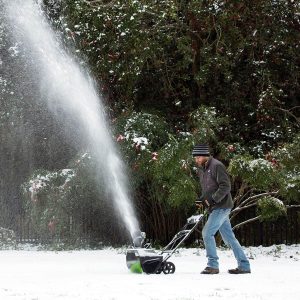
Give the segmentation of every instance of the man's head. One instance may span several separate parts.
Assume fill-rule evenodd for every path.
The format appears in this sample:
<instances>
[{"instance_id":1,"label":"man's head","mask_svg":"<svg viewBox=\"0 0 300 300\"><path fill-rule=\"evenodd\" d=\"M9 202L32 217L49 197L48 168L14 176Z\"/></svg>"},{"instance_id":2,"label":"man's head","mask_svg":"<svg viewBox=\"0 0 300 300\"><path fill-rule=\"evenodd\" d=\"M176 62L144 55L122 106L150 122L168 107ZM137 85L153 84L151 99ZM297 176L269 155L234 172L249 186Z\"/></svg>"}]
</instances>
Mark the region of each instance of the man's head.
<instances>
[{"instance_id":1,"label":"man's head","mask_svg":"<svg viewBox=\"0 0 300 300\"><path fill-rule=\"evenodd\" d=\"M210 154L209 145L207 144L197 144L199 145L195 145L193 149L192 154L194 158L195 162L198 166L202 165L206 162L207 162L210 156Z\"/></svg>"}]
</instances>

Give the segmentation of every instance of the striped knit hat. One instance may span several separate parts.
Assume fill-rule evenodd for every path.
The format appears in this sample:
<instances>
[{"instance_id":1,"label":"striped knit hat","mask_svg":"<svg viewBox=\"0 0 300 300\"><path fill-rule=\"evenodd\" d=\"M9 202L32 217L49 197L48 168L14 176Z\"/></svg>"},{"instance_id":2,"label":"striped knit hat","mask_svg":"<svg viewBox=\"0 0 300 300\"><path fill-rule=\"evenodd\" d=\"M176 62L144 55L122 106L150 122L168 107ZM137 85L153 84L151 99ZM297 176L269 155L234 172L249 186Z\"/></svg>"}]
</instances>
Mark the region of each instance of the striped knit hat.
<instances>
[{"instance_id":1,"label":"striped knit hat","mask_svg":"<svg viewBox=\"0 0 300 300\"><path fill-rule=\"evenodd\" d=\"M210 154L209 145L205 144L197 144L199 145L195 145L193 149L192 154L193 157L198 156L210 156Z\"/></svg>"}]
</instances>

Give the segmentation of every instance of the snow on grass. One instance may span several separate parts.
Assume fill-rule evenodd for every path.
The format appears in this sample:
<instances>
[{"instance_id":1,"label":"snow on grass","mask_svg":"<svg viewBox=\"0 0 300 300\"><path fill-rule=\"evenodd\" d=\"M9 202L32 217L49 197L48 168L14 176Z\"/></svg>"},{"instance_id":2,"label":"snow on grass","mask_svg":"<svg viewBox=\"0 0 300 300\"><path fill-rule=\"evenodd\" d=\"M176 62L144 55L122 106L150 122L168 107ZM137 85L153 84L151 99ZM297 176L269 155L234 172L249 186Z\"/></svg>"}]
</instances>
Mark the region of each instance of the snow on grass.
<instances>
[{"instance_id":1,"label":"snow on grass","mask_svg":"<svg viewBox=\"0 0 300 300\"><path fill-rule=\"evenodd\" d=\"M289 246L282 245L269 247L251 247L244 249L251 260L252 273L243 275L232 275L227 273L227 269L237 267L231 250L219 249L220 265L220 275L201 275L200 271L206 266L205 250L201 249L181 249L169 259L176 265L176 272L170 275L158 274L160 275L134 274L129 271L126 266L124 249L119 249L68 251L56 252L31 250L5 250L0 252L0 299L38 300L69 299L75 300L138 299L154 300L159 299L187 300L206 299L229 299L233 300L252 299L288 300L299 299L300 291L300 245Z\"/></svg>"}]
</instances>

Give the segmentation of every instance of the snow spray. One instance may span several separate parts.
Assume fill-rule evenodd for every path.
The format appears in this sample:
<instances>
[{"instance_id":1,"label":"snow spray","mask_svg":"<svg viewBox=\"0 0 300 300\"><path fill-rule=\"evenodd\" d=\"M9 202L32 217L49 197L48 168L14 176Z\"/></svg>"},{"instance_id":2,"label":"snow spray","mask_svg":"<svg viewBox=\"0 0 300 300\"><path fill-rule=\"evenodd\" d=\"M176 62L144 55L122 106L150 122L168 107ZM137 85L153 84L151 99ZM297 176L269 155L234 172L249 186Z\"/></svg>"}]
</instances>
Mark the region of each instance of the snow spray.
<instances>
[{"instance_id":1,"label":"snow spray","mask_svg":"<svg viewBox=\"0 0 300 300\"><path fill-rule=\"evenodd\" d=\"M85 69L70 55L64 50L59 39L51 28L46 18L41 9L39 1L29 0L15 0L6 2L7 15L15 36L19 43L23 44L30 49L29 60L34 63L34 68L39 72L33 72L32 77L40 82L42 88L43 96L47 101L48 106L53 108L54 113L58 109L63 111L64 115L72 119L76 120L76 124L82 132L82 137L89 146L92 155L96 161L96 168L101 171L101 175L99 174L99 180L104 180L110 196L113 200L115 207L126 226L133 239L140 230L128 193L128 184L123 163L120 159L111 136L104 113L104 108L101 102L101 98L97 94L94 82Z\"/></svg>"}]
</instances>

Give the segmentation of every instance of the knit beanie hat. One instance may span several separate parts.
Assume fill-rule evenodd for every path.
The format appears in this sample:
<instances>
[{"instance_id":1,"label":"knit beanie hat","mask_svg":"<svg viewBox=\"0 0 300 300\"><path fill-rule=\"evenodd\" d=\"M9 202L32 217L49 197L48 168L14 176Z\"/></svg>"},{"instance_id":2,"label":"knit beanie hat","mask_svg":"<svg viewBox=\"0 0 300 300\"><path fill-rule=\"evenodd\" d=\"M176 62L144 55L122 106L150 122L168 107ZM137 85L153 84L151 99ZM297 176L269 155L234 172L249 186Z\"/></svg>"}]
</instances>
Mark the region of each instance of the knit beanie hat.
<instances>
[{"instance_id":1,"label":"knit beanie hat","mask_svg":"<svg viewBox=\"0 0 300 300\"><path fill-rule=\"evenodd\" d=\"M205 144L197 144L199 145L195 145L193 149L192 154L193 157L198 156L210 156L210 154L209 145Z\"/></svg>"}]
</instances>

